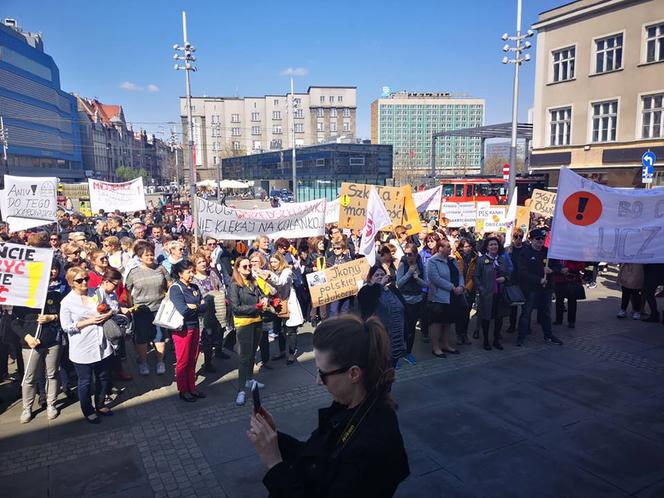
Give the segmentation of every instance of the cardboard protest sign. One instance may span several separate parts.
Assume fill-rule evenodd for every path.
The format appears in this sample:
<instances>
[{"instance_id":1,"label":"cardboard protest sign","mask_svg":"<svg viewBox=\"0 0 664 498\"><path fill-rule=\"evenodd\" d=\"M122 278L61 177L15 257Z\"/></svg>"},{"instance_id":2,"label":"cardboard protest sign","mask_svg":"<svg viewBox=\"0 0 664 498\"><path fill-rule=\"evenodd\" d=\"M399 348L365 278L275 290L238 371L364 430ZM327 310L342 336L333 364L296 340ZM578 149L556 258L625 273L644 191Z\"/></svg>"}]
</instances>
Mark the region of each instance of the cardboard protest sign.
<instances>
[{"instance_id":1,"label":"cardboard protest sign","mask_svg":"<svg viewBox=\"0 0 664 498\"><path fill-rule=\"evenodd\" d=\"M475 202L471 201L467 202L461 202L457 203L453 202L443 202L441 206L441 215L448 219L447 227L461 227L474 226L476 219L476 209Z\"/></svg>"},{"instance_id":2,"label":"cardboard protest sign","mask_svg":"<svg viewBox=\"0 0 664 498\"><path fill-rule=\"evenodd\" d=\"M528 233L530 224L530 208L523 206L517 206L517 216L515 226L515 228L519 228L523 230L525 235Z\"/></svg>"},{"instance_id":3,"label":"cardboard protest sign","mask_svg":"<svg viewBox=\"0 0 664 498\"><path fill-rule=\"evenodd\" d=\"M418 234L422 229L422 226L418 211L412 195L412 190L410 185L406 185L401 187L404 191L404 204L402 218L400 224L406 228L408 235Z\"/></svg>"},{"instance_id":4,"label":"cardboard protest sign","mask_svg":"<svg viewBox=\"0 0 664 498\"><path fill-rule=\"evenodd\" d=\"M8 221L12 218L18 218L28 220L37 220L43 222L32 226L39 226L57 220L57 177L22 177L5 175L5 199L3 203L3 218Z\"/></svg>"},{"instance_id":5,"label":"cardboard protest sign","mask_svg":"<svg viewBox=\"0 0 664 498\"><path fill-rule=\"evenodd\" d=\"M531 197L530 208L530 212L533 213L539 214L545 217L549 217L553 216L556 200L556 193L538 189L534 189Z\"/></svg>"},{"instance_id":6,"label":"cardboard protest sign","mask_svg":"<svg viewBox=\"0 0 664 498\"><path fill-rule=\"evenodd\" d=\"M402 218L406 189L402 187L394 187L376 186L367 184L347 183L343 182L341 187L340 194L340 206L339 227L353 229L361 230L365 224L367 201L371 187L375 187L388 212L392 221L392 226L396 226L402 224Z\"/></svg>"},{"instance_id":7,"label":"cardboard protest sign","mask_svg":"<svg viewBox=\"0 0 664 498\"><path fill-rule=\"evenodd\" d=\"M254 239L259 235L264 234L274 239L281 237L292 238L300 238L323 235L325 228L326 199L322 199L299 203L288 203L278 208L249 210L233 208L197 197L198 227L200 233L210 235L221 240Z\"/></svg>"},{"instance_id":8,"label":"cardboard protest sign","mask_svg":"<svg viewBox=\"0 0 664 498\"><path fill-rule=\"evenodd\" d=\"M123 212L130 212L146 210L145 195L142 176L131 181L119 183L113 183L90 179L88 181L90 202L92 211L97 212L102 209L107 212L112 212L116 210Z\"/></svg>"},{"instance_id":9,"label":"cardboard protest sign","mask_svg":"<svg viewBox=\"0 0 664 498\"><path fill-rule=\"evenodd\" d=\"M561 168L558 187L558 191L549 247L549 258L582 261L607 261L617 263L664 263L664 189L614 189L583 178L567 168Z\"/></svg>"},{"instance_id":10,"label":"cardboard protest sign","mask_svg":"<svg viewBox=\"0 0 664 498\"><path fill-rule=\"evenodd\" d=\"M506 222L505 218L506 210L506 206L492 206L492 205L480 207L478 202L476 225L476 230L481 233L494 232L506 232Z\"/></svg>"},{"instance_id":11,"label":"cardboard protest sign","mask_svg":"<svg viewBox=\"0 0 664 498\"><path fill-rule=\"evenodd\" d=\"M8 243L0 244L0 305L15 306L23 306L33 308L42 308L45 302L48 286L53 255L53 250Z\"/></svg>"},{"instance_id":12,"label":"cardboard protest sign","mask_svg":"<svg viewBox=\"0 0 664 498\"><path fill-rule=\"evenodd\" d=\"M356 295L359 291L369 270L369 264L366 258L352 260L352 261L328 268L324 270L307 274L307 279L313 307L317 307L344 298Z\"/></svg>"}]
</instances>

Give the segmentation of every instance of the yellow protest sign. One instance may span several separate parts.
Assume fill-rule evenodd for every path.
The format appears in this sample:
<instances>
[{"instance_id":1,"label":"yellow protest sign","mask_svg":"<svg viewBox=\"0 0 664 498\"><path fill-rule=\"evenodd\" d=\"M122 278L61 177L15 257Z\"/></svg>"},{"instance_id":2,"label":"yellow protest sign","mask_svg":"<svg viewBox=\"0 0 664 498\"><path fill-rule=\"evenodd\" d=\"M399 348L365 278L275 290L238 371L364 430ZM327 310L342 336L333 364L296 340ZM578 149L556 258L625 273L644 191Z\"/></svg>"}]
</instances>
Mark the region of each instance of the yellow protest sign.
<instances>
[{"instance_id":1,"label":"yellow protest sign","mask_svg":"<svg viewBox=\"0 0 664 498\"><path fill-rule=\"evenodd\" d=\"M321 306L340 299L356 295L358 292L369 270L369 264L366 258L362 257L324 270L307 274L307 279L313 307Z\"/></svg>"},{"instance_id":2,"label":"yellow protest sign","mask_svg":"<svg viewBox=\"0 0 664 498\"><path fill-rule=\"evenodd\" d=\"M552 217L554 213L556 200L556 193L538 189L534 189L531 197L530 212L541 215L545 217Z\"/></svg>"},{"instance_id":3,"label":"yellow protest sign","mask_svg":"<svg viewBox=\"0 0 664 498\"><path fill-rule=\"evenodd\" d=\"M517 216L515 226L515 228L519 228L523 230L527 234L529 230L530 218L530 208L525 206L517 206Z\"/></svg>"},{"instance_id":4,"label":"yellow protest sign","mask_svg":"<svg viewBox=\"0 0 664 498\"><path fill-rule=\"evenodd\" d=\"M372 186L375 187L392 221L393 226L401 224L402 220L404 201L406 189L402 187L390 187L365 184L349 183L344 182L341 187L340 196L342 200L339 217L338 227L361 230L364 226L366 218L366 210L369 193Z\"/></svg>"},{"instance_id":5,"label":"yellow protest sign","mask_svg":"<svg viewBox=\"0 0 664 498\"><path fill-rule=\"evenodd\" d=\"M412 193L411 185L406 185L401 187L404 191L404 205L401 223L407 230L407 234L410 235L416 234L420 232L422 228L422 225Z\"/></svg>"}]
</instances>

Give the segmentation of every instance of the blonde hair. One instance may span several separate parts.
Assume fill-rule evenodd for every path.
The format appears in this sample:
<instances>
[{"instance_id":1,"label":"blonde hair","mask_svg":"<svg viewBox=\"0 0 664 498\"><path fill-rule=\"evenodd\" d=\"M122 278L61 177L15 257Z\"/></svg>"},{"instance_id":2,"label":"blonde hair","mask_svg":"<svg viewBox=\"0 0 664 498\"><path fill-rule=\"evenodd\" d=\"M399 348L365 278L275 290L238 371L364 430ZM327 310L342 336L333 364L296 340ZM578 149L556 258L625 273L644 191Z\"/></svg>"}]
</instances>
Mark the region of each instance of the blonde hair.
<instances>
[{"instance_id":1,"label":"blonde hair","mask_svg":"<svg viewBox=\"0 0 664 498\"><path fill-rule=\"evenodd\" d=\"M276 271L280 274L288 265L288 264L284 256L280 253L274 253L271 257L270 255L270 260L275 259L279 262L279 263L278 267Z\"/></svg>"},{"instance_id":2,"label":"blonde hair","mask_svg":"<svg viewBox=\"0 0 664 498\"><path fill-rule=\"evenodd\" d=\"M88 276L88 272L79 266L72 266L67 272L65 277L69 285L73 287L74 280L80 275Z\"/></svg>"}]
</instances>

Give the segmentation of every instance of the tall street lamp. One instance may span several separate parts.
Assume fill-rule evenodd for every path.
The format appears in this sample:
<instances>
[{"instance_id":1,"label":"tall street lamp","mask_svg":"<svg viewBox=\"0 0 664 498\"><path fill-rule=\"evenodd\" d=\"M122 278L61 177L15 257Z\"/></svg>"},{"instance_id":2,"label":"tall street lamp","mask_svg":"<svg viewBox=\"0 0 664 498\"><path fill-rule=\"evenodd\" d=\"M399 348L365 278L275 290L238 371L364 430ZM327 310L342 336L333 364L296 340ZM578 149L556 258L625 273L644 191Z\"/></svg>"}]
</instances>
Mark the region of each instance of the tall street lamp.
<instances>
[{"instance_id":1,"label":"tall street lamp","mask_svg":"<svg viewBox=\"0 0 664 498\"><path fill-rule=\"evenodd\" d=\"M517 148L517 130L518 108L519 80L519 69L522 62L526 62L530 60L530 54L521 55L523 51L531 48L532 44L528 41L522 44L525 39L533 36L534 32L529 28L525 34L521 34L522 0L517 0L516 34L512 37L508 33L504 33L501 38L505 41L512 41L516 43L513 47L506 43L502 50L507 53L511 52L515 55L512 59L506 56L501 60L503 64L514 63L513 97L512 106L512 122L510 152L510 167L508 185L510 203L515 192L516 188Z\"/></svg>"},{"instance_id":2,"label":"tall street lamp","mask_svg":"<svg viewBox=\"0 0 664 498\"><path fill-rule=\"evenodd\" d=\"M183 46L176 44L172 47L176 52L173 58L178 61L183 61L183 64L176 63L173 69L185 71L186 99L189 131L188 144L190 159L189 179L190 183L190 205L194 219L194 232L195 240L198 241L198 226L196 200L195 198L196 194L195 157L193 136L194 128L192 113L190 82L190 71L195 71L198 69L192 64L197 58L192 54L196 50L188 40L186 12L182 11Z\"/></svg>"}]
</instances>

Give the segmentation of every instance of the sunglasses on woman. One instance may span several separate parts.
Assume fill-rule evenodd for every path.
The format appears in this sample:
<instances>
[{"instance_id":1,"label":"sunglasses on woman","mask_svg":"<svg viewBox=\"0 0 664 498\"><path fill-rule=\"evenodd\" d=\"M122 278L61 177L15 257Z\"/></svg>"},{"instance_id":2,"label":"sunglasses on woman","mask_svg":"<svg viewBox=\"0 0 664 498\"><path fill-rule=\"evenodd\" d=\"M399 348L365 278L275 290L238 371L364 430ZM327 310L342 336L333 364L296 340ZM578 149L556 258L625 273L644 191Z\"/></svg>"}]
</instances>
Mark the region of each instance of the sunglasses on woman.
<instances>
[{"instance_id":1,"label":"sunglasses on woman","mask_svg":"<svg viewBox=\"0 0 664 498\"><path fill-rule=\"evenodd\" d=\"M239 268L243 269L247 269L250 268L250 265L246 265L247 264L243 265L239 265Z\"/></svg>"},{"instance_id":2,"label":"sunglasses on woman","mask_svg":"<svg viewBox=\"0 0 664 498\"><path fill-rule=\"evenodd\" d=\"M80 278L74 279L74 282L80 284L84 283L82 282L87 282L89 281L89 277L84 277Z\"/></svg>"},{"instance_id":3,"label":"sunglasses on woman","mask_svg":"<svg viewBox=\"0 0 664 498\"><path fill-rule=\"evenodd\" d=\"M344 367L337 369L327 372L323 372L322 370L318 369L318 376L320 377L321 381L324 385L327 385L327 378L330 376L341 374L346 372L352 367Z\"/></svg>"}]
</instances>

